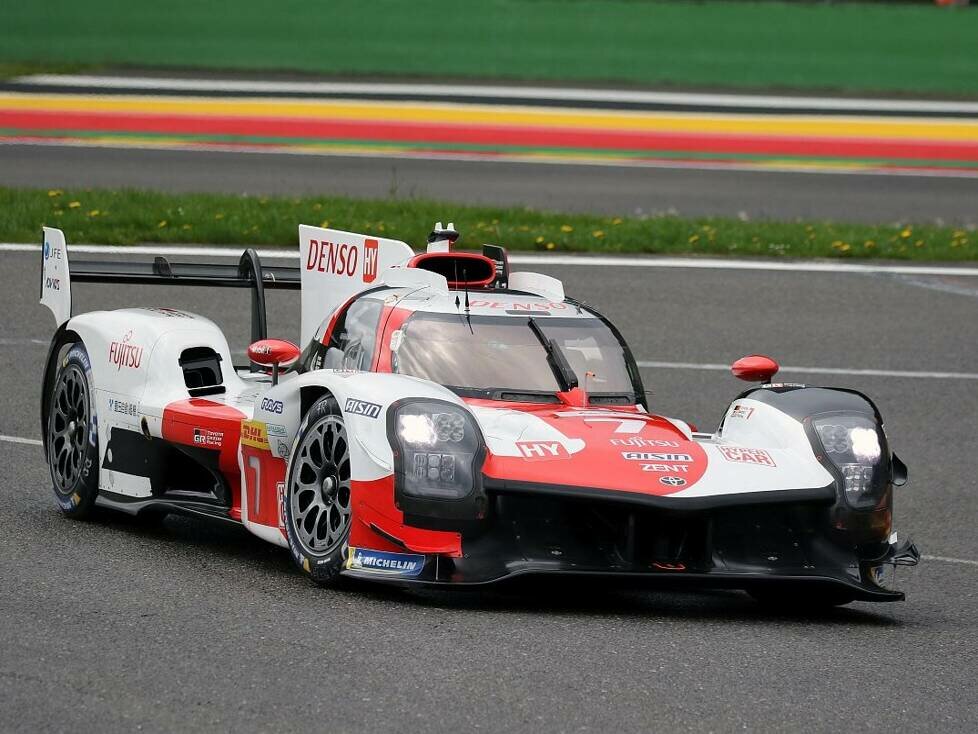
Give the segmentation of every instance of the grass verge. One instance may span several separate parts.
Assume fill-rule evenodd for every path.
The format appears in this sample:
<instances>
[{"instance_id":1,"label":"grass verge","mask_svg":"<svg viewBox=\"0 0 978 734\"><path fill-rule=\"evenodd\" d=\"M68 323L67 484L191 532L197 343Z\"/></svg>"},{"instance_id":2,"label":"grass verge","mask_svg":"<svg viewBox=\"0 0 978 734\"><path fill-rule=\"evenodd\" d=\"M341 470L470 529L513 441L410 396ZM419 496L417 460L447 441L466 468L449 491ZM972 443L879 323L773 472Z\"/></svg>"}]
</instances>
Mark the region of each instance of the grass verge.
<instances>
[{"instance_id":1,"label":"grass verge","mask_svg":"<svg viewBox=\"0 0 978 734\"><path fill-rule=\"evenodd\" d=\"M978 10L901 4L765 2L669 2L649 0L483 0L477 3L435 0L310 3L306 0L238 0L234 4L188 0L153 3L106 0L47 0L8 4L0 23L0 62L103 64L261 71L286 70L319 73L626 83L644 85L870 91L978 95Z\"/></svg>"},{"instance_id":2,"label":"grass verge","mask_svg":"<svg viewBox=\"0 0 978 734\"><path fill-rule=\"evenodd\" d=\"M884 226L815 222L742 221L738 219L661 217L629 218L544 212L522 208L468 206L418 199L365 200L337 197L259 197L219 194L173 194L126 190L45 190L0 188L0 242L39 242L41 225L63 228L70 243L132 244L137 243L200 243L296 247L299 222L392 237L419 246L436 220L454 221L463 234L462 247L477 248L484 242L501 244L513 250L553 252L738 255L788 257L878 258L938 261L978 260L978 231L934 226Z\"/></svg>"}]
</instances>

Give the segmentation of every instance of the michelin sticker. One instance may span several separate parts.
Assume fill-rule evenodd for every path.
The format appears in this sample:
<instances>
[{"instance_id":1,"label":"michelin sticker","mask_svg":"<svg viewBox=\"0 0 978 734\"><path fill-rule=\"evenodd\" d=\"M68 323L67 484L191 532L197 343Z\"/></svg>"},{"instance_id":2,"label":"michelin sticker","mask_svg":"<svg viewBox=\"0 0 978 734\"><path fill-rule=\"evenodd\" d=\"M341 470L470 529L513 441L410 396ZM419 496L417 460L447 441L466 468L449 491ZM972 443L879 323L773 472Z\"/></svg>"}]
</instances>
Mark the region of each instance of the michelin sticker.
<instances>
[{"instance_id":1,"label":"michelin sticker","mask_svg":"<svg viewBox=\"0 0 978 734\"><path fill-rule=\"evenodd\" d=\"M350 546L346 563L347 570L356 570L392 576L416 577L422 572L426 556L413 554L405 554L358 548Z\"/></svg>"}]
</instances>

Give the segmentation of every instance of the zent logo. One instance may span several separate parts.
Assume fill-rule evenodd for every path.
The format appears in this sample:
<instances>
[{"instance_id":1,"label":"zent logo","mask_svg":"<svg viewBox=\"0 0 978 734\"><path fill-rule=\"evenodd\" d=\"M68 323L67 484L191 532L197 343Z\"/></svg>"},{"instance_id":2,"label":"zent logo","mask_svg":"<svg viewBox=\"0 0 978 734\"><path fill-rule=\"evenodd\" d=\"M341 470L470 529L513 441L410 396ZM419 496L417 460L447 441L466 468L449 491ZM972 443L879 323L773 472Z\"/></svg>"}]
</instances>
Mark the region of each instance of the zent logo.
<instances>
[{"instance_id":1,"label":"zent logo","mask_svg":"<svg viewBox=\"0 0 978 734\"><path fill-rule=\"evenodd\" d=\"M266 398L264 398L261 403L261 410L272 413L282 414L284 409L283 402Z\"/></svg>"},{"instance_id":2,"label":"zent logo","mask_svg":"<svg viewBox=\"0 0 978 734\"><path fill-rule=\"evenodd\" d=\"M306 266L306 270L316 270L320 272L351 277L357 272L358 260L358 250L355 245L345 244L339 244L323 241L311 240Z\"/></svg>"},{"instance_id":3,"label":"zent logo","mask_svg":"<svg viewBox=\"0 0 978 734\"><path fill-rule=\"evenodd\" d=\"M362 278L364 283L372 283L377 278L379 255L379 245L377 239L366 239L364 245L364 257Z\"/></svg>"},{"instance_id":4,"label":"zent logo","mask_svg":"<svg viewBox=\"0 0 978 734\"><path fill-rule=\"evenodd\" d=\"M121 341L115 341L110 343L109 356L109 362L117 366L117 372L123 367L137 369L140 367L143 347L137 346L131 343L132 335L132 330L129 330Z\"/></svg>"},{"instance_id":5,"label":"zent logo","mask_svg":"<svg viewBox=\"0 0 978 734\"><path fill-rule=\"evenodd\" d=\"M561 459L569 459L570 455L565 446L558 442L550 442L524 441L515 443L522 456L530 461L535 461Z\"/></svg>"}]
</instances>

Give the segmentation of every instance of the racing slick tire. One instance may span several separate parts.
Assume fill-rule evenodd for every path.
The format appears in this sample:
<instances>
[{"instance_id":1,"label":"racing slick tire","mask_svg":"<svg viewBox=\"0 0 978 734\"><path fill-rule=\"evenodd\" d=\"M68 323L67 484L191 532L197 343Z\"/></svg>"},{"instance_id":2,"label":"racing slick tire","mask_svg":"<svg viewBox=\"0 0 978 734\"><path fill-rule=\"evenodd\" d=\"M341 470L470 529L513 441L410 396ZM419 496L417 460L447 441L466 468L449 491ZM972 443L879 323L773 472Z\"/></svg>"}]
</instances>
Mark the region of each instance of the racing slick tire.
<instances>
[{"instance_id":1,"label":"racing slick tire","mask_svg":"<svg viewBox=\"0 0 978 734\"><path fill-rule=\"evenodd\" d=\"M56 500L62 513L69 517L81 519L89 515L94 505L98 490L98 454L97 423L89 357L83 343L75 342L70 345L58 368L51 390L50 405L45 432L45 448Z\"/></svg>"},{"instance_id":2,"label":"racing slick tire","mask_svg":"<svg viewBox=\"0 0 978 734\"><path fill-rule=\"evenodd\" d=\"M301 570L319 585L329 586L337 584L342 569L352 522L350 487L351 473L348 434L338 403L330 395L322 398L308 410L301 424L294 444L284 500L285 522L288 544L294 560Z\"/></svg>"}]
</instances>

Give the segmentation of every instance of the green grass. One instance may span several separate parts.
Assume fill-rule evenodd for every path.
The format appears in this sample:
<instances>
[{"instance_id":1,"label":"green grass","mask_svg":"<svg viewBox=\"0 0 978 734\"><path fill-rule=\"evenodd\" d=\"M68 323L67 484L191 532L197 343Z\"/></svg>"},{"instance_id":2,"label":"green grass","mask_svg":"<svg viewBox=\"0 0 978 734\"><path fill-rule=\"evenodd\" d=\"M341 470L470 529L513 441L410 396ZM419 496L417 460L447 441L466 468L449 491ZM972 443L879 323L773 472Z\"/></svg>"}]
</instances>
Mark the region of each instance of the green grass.
<instances>
[{"instance_id":1,"label":"green grass","mask_svg":"<svg viewBox=\"0 0 978 734\"><path fill-rule=\"evenodd\" d=\"M420 247L435 220L454 221L463 234L462 247L476 249L484 242L501 244L513 250L564 252L741 255L781 257L822 257L978 261L978 231L931 226L876 226L855 224L751 221L718 218L686 219L675 217L626 218L550 213L521 208L478 207L415 199L362 200L337 197L256 197L216 194L177 195L143 191L91 190L39 190L0 188L0 242L39 242L41 225L63 228L70 243L132 244L137 243L197 243L296 247L298 223L324 226L392 237Z\"/></svg>"},{"instance_id":2,"label":"green grass","mask_svg":"<svg viewBox=\"0 0 978 734\"><path fill-rule=\"evenodd\" d=\"M252 70L292 70L318 73L513 79L741 88L789 88L928 93L978 96L978 9L950 9L921 5L748 2L655 2L647 0L433 0L352 2L293 0L240 0L230 3L172 0L163 3L121 2L114 0L9 2L0 12L0 63L100 64Z\"/></svg>"}]
</instances>

